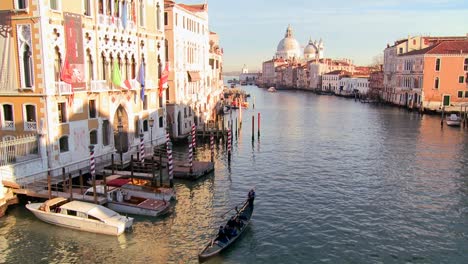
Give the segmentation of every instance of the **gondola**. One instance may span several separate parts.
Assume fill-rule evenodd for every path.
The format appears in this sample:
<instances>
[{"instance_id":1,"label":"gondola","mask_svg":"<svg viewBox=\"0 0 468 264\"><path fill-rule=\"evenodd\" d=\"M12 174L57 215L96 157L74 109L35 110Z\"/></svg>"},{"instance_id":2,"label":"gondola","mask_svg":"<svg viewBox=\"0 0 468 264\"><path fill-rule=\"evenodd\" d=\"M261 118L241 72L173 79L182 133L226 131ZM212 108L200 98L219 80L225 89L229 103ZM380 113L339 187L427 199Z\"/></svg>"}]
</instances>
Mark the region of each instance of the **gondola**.
<instances>
[{"instance_id":1,"label":"gondola","mask_svg":"<svg viewBox=\"0 0 468 264\"><path fill-rule=\"evenodd\" d=\"M237 235L232 237L224 243L218 240L218 235L207 244L204 248L199 255L199 261L203 261L211 257L216 255L226 248L227 248L239 238L248 226L254 209L253 202L250 205L248 198L244 203L241 209L234 216L239 218L242 223L242 227L236 227Z\"/></svg>"}]
</instances>

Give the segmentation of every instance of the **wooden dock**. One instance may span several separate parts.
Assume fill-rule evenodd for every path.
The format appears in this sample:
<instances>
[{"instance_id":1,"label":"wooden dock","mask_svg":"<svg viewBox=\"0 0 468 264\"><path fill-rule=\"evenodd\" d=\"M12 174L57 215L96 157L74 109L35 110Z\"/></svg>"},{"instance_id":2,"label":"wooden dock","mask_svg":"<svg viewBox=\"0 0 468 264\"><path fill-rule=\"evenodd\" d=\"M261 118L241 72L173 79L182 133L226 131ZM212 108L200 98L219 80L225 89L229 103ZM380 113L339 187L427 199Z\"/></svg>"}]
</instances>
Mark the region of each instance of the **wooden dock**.
<instances>
[{"instance_id":1,"label":"wooden dock","mask_svg":"<svg viewBox=\"0 0 468 264\"><path fill-rule=\"evenodd\" d=\"M206 175L213 171L214 171L214 163L210 162L202 161L193 161L192 172L190 171L190 167L188 163L179 161L175 161L174 164L174 178L178 179L191 180L195 180L201 178L201 177Z\"/></svg>"},{"instance_id":2,"label":"wooden dock","mask_svg":"<svg viewBox=\"0 0 468 264\"><path fill-rule=\"evenodd\" d=\"M51 198L57 197L61 197L69 199L82 201L87 202L94 203L94 198L93 196L85 195L79 193L79 190L74 190L71 195L67 192L55 191L51 191ZM32 197L44 199L49 199L49 191L47 190L42 190L22 189L15 189L12 191L16 194L21 194L26 195L30 197ZM107 203L107 199L104 197L97 197L97 203L101 205Z\"/></svg>"}]
</instances>

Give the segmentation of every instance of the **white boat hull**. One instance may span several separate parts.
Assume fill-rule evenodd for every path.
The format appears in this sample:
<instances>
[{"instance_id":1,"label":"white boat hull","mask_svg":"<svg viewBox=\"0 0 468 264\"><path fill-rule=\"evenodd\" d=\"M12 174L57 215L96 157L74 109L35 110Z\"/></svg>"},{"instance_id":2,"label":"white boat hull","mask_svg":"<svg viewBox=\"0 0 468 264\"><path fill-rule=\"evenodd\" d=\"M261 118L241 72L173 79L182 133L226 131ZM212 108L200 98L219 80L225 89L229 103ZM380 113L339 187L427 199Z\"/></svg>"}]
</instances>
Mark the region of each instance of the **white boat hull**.
<instances>
[{"instance_id":1,"label":"white boat hull","mask_svg":"<svg viewBox=\"0 0 468 264\"><path fill-rule=\"evenodd\" d=\"M133 223L133 219L128 217L128 221L119 223L114 225L110 225L107 223L98 220L81 218L81 217L74 216L51 212L47 212L39 210L41 203L26 204L26 207L29 210L39 219L45 222L55 225L82 231L84 231L101 234L118 236L124 232L126 228L130 228Z\"/></svg>"},{"instance_id":2,"label":"white boat hull","mask_svg":"<svg viewBox=\"0 0 468 264\"><path fill-rule=\"evenodd\" d=\"M461 125L461 121L459 120L447 120L446 122L448 126L459 126Z\"/></svg>"},{"instance_id":3,"label":"white boat hull","mask_svg":"<svg viewBox=\"0 0 468 264\"><path fill-rule=\"evenodd\" d=\"M166 214L169 210L169 202L167 205L156 208L144 208L140 206L136 205L122 203L116 202L107 202L107 207L117 212L127 214L137 215L152 216L154 217Z\"/></svg>"}]
</instances>

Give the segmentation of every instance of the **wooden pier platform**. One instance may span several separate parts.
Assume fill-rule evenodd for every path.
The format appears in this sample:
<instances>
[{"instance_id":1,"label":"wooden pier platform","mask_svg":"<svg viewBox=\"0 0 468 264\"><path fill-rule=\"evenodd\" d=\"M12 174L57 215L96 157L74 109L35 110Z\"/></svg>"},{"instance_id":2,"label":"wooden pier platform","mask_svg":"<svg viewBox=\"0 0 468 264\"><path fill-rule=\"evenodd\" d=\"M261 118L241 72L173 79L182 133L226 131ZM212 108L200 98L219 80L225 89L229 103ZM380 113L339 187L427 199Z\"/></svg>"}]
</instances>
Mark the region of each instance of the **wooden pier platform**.
<instances>
[{"instance_id":1,"label":"wooden pier platform","mask_svg":"<svg viewBox=\"0 0 468 264\"><path fill-rule=\"evenodd\" d=\"M72 198L73 200L77 200L87 202L94 203L94 197L92 196L80 194L79 191L74 191L71 198L70 193L66 192L56 191L51 191L51 196L52 198L57 197L61 197L69 199ZM26 195L30 197L40 198L45 199L49 199L49 194L48 190L42 190L22 189L15 189L12 191L16 194L21 194ZM104 197L97 197L97 203L101 205L107 203L107 199Z\"/></svg>"},{"instance_id":2,"label":"wooden pier platform","mask_svg":"<svg viewBox=\"0 0 468 264\"><path fill-rule=\"evenodd\" d=\"M214 163L210 162L202 161L193 161L193 169L191 173L190 171L190 167L188 163L187 162L175 161L174 164L174 178L178 179L191 180L195 180L201 178L201 177L206 175L213 171L214 171Z\"/></svg>"}]
</instances>

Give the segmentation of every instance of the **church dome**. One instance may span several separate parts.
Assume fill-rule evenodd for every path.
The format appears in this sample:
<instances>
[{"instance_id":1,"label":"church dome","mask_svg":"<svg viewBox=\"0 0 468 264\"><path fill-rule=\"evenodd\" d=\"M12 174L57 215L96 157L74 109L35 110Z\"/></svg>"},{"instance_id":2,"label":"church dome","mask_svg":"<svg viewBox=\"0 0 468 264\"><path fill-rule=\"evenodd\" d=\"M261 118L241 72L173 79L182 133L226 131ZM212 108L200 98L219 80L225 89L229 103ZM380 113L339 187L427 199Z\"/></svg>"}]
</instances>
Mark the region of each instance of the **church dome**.
<instances>
[{"instance_id":1,"label":"church dome","mask_svg":"<svg viewBox=\"0 0 468 264\"><path fill-rule=\"evenodd\" d=\"M312 56L316 56L315 55L317 52L318 51L316 45L311 41L313 40L309 40L309 41L308 45L304 48L304 57L309 57L308 55Z\"/></svg>"},{"instance_id":2,"label":"church dome","mask_svg":"<svg viewBox=\"0 0 468 264\"><path fill-rule=\"evenodd\" d=\"M286 58L284 59L295 57L300 57L300 46L298 42L293 36L292 30L291 26L288 26L285 36L279 43L277 47L277 51L276 56L279 57Z\"/></svg>"}]
</instances>

